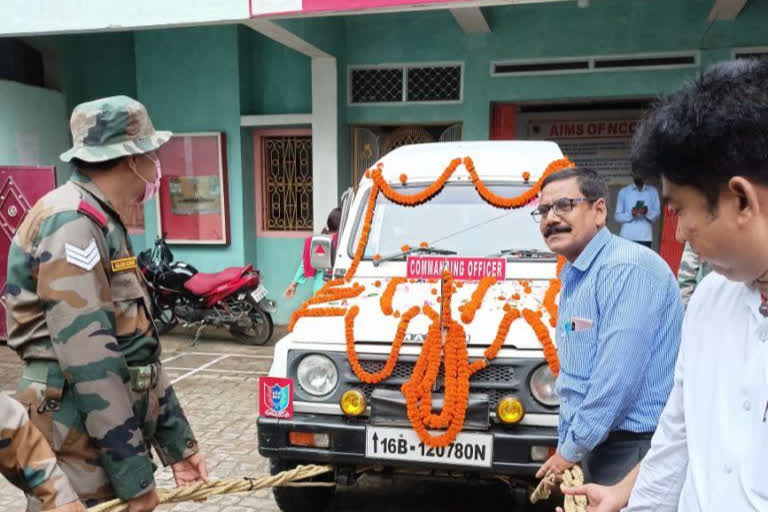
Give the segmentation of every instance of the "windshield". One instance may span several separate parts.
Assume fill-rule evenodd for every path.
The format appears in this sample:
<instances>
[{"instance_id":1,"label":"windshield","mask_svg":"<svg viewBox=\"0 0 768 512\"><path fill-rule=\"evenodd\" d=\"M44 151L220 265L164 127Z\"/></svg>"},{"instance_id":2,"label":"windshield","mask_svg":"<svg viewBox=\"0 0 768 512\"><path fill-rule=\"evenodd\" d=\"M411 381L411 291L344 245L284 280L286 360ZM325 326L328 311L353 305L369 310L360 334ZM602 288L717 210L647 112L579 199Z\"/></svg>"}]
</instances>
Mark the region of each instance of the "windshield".
<instances>
[{"instance_id":1,"label":"windshield","mask_svg":"<svg viewBox=\"0 0 768 512\"><path fill-rule=\"evenodd\" d=\"M544 242L538 226L530 215L533 205L511 210L496 208L484 201L470 183L448 183L442 191L429 201L416 207L406 207L392 203L381 193L377 198L369 239L364 256L365 260L377 255L385 256L400 252L404 244L414 248L425 242L433 248L454 251L460 256L484 257L521 250L550 252ZM487 185L492 192L503 197L514 197L528 190L529 185L517 184ZM351 258L361 236L364 210L358 216L353 244L348 249ZM409 186L396 188L401 193L413 194L426 187ZM514 254L508 254L510 258L518 257ZM364 197L363 206L368 201Z\"/></svg>"}]
</instances>

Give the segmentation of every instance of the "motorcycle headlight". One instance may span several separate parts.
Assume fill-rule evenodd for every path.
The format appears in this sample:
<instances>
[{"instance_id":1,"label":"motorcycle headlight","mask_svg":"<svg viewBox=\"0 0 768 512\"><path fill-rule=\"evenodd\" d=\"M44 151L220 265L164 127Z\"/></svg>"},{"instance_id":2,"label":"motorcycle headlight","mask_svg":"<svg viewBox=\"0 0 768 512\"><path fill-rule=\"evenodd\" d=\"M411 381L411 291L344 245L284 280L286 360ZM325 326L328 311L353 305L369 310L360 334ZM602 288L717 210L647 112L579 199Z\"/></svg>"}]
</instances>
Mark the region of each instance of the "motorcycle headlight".
<instances>
[{"instance_id":1,"label":"motorcycle headlight","mask_svg":"<svg viewBox=\"0 0 768 512\"><path fill-rule=\"evenodd\" d=\"M530 384L531 391L533 396L537 401L546 406L555 407L559 405L559 397L556 390L555 383L555 378L548 365L545 364L536 369L531 375Z\"/></svg>"},{"instance_id":2,"label":"motorcycle headlight","mask_svg":"<svg viewBox=\"0 0 768 512\"><path fill-rule=\"evenodd\" d=\"M332 360L325 356L318 354L313 354L305 357L300 361L297 370L297 380L300 387L309 394L316 396L322 396L327 395L334 390L338 382L338 371Z\"/></svg>"}]
</instances>

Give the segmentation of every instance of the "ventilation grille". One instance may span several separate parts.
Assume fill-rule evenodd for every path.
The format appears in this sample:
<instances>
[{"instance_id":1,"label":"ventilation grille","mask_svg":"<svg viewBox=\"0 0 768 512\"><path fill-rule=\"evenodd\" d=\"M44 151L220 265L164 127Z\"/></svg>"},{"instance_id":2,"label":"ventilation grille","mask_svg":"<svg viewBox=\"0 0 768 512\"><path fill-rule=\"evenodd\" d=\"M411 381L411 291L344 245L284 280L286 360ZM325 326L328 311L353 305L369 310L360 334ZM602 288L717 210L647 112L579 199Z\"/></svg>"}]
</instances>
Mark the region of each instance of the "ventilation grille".
<instances>
[{"instance_id":1,"label":"ventilation grille","mask_svg":"<svg viewBox=\"0 0 768 512\"><path fill-rule=\"evenodd\" d=\"M353 69L350 76L351 84L351 93L352 103L382 103L403 102L403 78L404 70L401 68L390 69L384 68L371 68L369 69Z\"/></svg>"},{"instance_id":2,"label":"ventilation grille","mask_svg":"<svg viewBox=\"0 0 768 512\"><path fill-rule=\"evenodd\" d=\"M762 58L768 58L768 47L764 48L758 48L742 49L734 50L733 55L735 59Z\"/></svg>"},{"instance_id":3,"label":"ventilation grille","mask_svg":"<svg viewBox=\"0 0 768 512\"><path fill-rule=\"evenodd\" d=\"M389 104L450 102L457 103L462 101L462 82L463 66L459 64L434 64L436 65L369 67L360 67L350 68L349 77L349 92L350 104Z\"/></svg>"},{"instance_id":4,"label":"ventilation grille","mask_svg":"<svg viewBox=\"0 0 768 512\"><path fill-rule=\"evenodd\" d=\"M652 69L659 69L693 67L698 66L699 58L698 52L687 52L689 53L654 55L631 55L594 57L574 59L561 59L534 61L507 61L491 62L491 75L496 76L516 76L606 71Z\"/></svg>"}]
</instances>

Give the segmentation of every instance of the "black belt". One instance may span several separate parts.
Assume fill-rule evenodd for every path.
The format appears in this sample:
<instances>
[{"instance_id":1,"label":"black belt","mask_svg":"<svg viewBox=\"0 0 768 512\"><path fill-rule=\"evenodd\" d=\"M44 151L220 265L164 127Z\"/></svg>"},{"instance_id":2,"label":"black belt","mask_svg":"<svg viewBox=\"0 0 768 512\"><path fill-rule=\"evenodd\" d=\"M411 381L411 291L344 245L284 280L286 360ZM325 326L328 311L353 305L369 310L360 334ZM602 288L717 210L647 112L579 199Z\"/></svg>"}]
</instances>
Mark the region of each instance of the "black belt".
<instances>
[{"instance_id":1,"label":"black belt","mask_svg":"<svg viewBox=\"0 0 768 512\"><path fill-rule=\"evenodd\" d=\"M620 430L616 431L611 431L607 438L606 442L634 441L637 440L651 440L655 432L648 432L640 433L628 431Z\"/></svg>"}]
</instances>

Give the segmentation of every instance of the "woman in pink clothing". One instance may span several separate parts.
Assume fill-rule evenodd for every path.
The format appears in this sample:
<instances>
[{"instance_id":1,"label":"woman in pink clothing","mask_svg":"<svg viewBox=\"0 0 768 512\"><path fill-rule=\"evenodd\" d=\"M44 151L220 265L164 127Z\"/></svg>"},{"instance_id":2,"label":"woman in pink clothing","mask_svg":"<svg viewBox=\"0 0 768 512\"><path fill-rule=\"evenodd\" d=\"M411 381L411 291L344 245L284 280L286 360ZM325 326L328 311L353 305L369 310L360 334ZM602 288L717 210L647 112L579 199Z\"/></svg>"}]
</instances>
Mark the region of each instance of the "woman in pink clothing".
<instances>
[{"instance_id":1,"label":"woman in pink clothing","mask_svg":"<svg viewBox=\"0 0 768 512\"><path fill-rule=\"evenodd\" d=\"M298 286L306 282L311 278L313 287L313 294L317 292L324 284L324 277L323 272L319 272L311 266L310 248L312 237L305 239L303 249L302 260L291 283L286 289L284 293L284 298L289 299L294 296ZM327 219L327 224L321 233L332 235L334 247L336 246L338 230L341 216L341 209L335 208L329 212Z\"/></svg>"}]
</instances>

